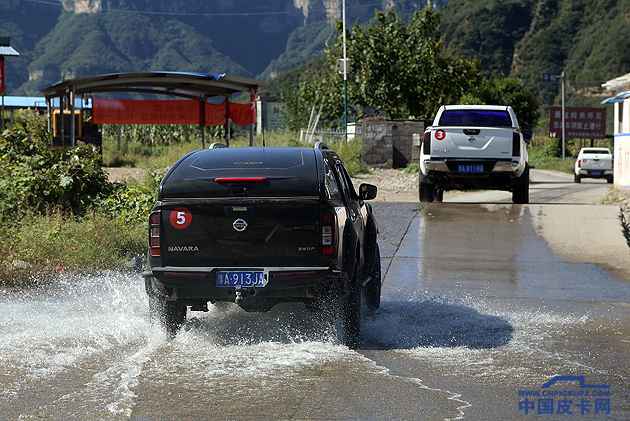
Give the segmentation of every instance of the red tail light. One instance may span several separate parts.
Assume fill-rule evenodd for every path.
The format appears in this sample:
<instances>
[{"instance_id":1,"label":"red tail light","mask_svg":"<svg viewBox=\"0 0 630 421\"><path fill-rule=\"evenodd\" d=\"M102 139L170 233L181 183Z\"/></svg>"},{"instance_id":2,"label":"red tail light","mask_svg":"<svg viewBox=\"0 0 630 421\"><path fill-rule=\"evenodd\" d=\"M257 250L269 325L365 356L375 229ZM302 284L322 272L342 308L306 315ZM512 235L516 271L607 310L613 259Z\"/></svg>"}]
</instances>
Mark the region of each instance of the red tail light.
<instances>
[{"instance_id":1,"label":"red tail light","mask_svg":"<svg viewBox=\"0 0 630 421\"><path fill-rule=\"evenodd\" d=\"M160 240L161 232L161 211L156 211L150 214L149 221L149 251L151 257L161 257L161 244Z\"/></svg>"},{"instance_id":2,"label":"red tail light","mask_svg":"<svg viewBox=\"0 0 630 421\"><path fill-rule=\"evenodd\" d=\"M581 167L582 165L582 160L578 160L578 167Z\"/></svg>"},{"instance_id":3,"label":"red tail light","mask_svg":"<svg viewBox=\"0 0 630 421\"><path fill-rule=\"evenodd\" d=\"M263 183L267 181L267 177L226 177L222 178L215 178L214 181L220 184L258 184Z\"/></svg>"},{"instance_id":4,"label":"red tail light","mask_svg":"<svg viewBox=\"0 0 630 421\"><path fill-rule=\"evenodd\" d=\"M336 228L337 224L336 219L336 215L332 210L327 212L323 212L320 217L321 233L321 249L322 255L327 256L333 256L337 253L336 244Z\"/></svg>"},{"instance_id":5,"label":"red tail light","mask_svg":"<svg viewBox=\"0 0 630 421\"><path fill-rule=\"evenodd\" d=\"M521 153L521 147L520 142L521 138L520 133L516 132L513 132L513 149L512 156L515 157L520 157Z\"/></svg>"}]
</instances>

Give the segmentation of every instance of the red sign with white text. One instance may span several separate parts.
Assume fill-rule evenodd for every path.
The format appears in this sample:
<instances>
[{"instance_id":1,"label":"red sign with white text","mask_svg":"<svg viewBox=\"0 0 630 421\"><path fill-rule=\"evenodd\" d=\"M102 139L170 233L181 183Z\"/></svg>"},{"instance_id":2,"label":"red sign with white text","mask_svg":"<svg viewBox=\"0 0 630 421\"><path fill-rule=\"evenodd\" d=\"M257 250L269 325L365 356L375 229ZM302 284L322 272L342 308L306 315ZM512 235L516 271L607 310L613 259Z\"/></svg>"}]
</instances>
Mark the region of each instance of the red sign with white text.
<instances>
[{"instance_id":1,"label":"red sign with white text","mask_svg":"<svg viewBox=\"0 0 630 421\"><path fill-rule=\"evenodd\" d=\"M565 110L565 132L567 138L597 139L606 137L607 112L605 108L585 108L567 107ZM550 110L550 132L554 137L562 137L562 114L561 107L552 107Z\"/></svg>"},{"instance_id":2,"label":"red sign with white text","mask_svg":"<svg viewBox=\"0 0 630 421\"><path fill-rule=\"evenodd\" d=\"M0 95L4 95L5 89L5 71L4 64L5 64L3 56L0 56Z\"/></svg>"}]
</instances>

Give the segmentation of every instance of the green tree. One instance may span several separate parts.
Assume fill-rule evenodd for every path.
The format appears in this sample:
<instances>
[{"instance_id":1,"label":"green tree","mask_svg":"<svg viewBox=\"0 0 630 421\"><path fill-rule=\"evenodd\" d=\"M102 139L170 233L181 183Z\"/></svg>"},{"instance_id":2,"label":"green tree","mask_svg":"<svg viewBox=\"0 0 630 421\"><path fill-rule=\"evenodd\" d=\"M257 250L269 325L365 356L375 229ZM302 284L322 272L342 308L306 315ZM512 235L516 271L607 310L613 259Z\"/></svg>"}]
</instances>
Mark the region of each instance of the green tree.
<instances>
[{"instance_id":1,"label":"green tree","mask_svg":"<svg viewBox=\"0 0 630 421\"><path fill-rule=\"evenodd\" d=\"M480 71L475 61L446 55L439 36L439 15L429 8L416 12L407 23L394 11L378 12L370 24L354 26L348 38L348 51L350 59L350 69L348 90L351 115L360 117L367 111L391 118L430 118L441 105L454 102L480 82ZM302 76L286 87L283 98L288 106L288 120L291 128L295 129L306 126L312 107L322 110L321 122L329 126L340 126L343 110L342 76L338 72L338 60L341 56L341 37L337 37L336 42L328 48L318 64L306 70Z\"/></svg>"}]
</instances>

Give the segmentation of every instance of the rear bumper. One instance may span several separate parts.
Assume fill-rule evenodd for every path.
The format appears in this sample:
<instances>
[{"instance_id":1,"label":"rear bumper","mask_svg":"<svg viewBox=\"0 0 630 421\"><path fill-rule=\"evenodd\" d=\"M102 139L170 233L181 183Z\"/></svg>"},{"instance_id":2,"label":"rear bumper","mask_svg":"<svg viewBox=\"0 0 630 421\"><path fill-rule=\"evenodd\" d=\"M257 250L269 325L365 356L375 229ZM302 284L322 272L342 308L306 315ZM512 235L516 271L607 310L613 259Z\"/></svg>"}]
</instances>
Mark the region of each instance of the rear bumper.
<instances>
[{"instance_id":1,"label":"rear bumper","mask_svg":"<svg viewBox=\"0 0 630 421\"><path fill-rule=\"evenodd\" d=\"M236 302L238 294L246 299L239 305L253 309L268 309L281 302L309 301L317 298L327 291L344 288L344 278L341 272L323 267L243 268L199 268L159 267L143 273L147 288L147 293L156 293L170 301L175 301L191 305L209 301L214 302ZM220 270L264 270L268 277L267 286L259 288L230 288L216 287L216 273Z\"/></svg>"},{"instance_id":2,"label":"rear bumper","mask_svg":"<svg viewBox=\"0 0 630 421\"><path fill-rule=\"evenodd\" d=\"M613 176L613 171L612 169L608 170L600 170L584 169L580 169L579 168L578 173L581 177L596 178L607 178L611 176Z\"/></svg>"},{"instance_id":3,"label":"rear bumper","mask_svg":"<svg viewBox=\"0 0 630 421\"><path fill-rule=\"evenodd\" d=\"M422 163L424 177L431 183L448 190L457 189L461 190L478 189L489 189L510 190L522 174L525 169L525 162L517 161L510 159L439 159L433 158ZM483 165L484 172L472 174L458 172L459 164L469 165L474 164Z\"/></svg>"}]
</instances>

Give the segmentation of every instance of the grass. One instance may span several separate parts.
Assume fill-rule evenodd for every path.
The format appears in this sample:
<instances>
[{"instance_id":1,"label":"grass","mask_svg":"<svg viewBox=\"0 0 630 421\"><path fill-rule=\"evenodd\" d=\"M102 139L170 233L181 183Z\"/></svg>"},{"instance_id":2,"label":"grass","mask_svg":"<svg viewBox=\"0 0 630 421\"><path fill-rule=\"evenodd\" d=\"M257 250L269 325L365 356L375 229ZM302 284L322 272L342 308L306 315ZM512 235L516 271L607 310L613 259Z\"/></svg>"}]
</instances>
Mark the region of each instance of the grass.
<instances>
[{"instance_id":1,"label":"grass","mask_svg":"<svg viewBox=\"0 0 630 421\"><path fill-rule=\"evenodd\" d=\"M533 146L529 148L529 164L537 169L542 169L559 171L567 173L571 173L573 172L575 160L571 158L564 159L558 158L547 153L544 146Z\"/></svg>"},{"instance_id":2,"label":"grass","mask_svg":"<svg viewBox=\"0 0 630 421\"><path fill-rule=\"evenodd\" d=\"M146 145L136 141L123 142L121 149L117 149L116 143L113 139L105 140L103 148L103 157L104 165L108 167L129 167L142 168L151 170L165 168L171 165L188 152L199 149L201 145L198 141L175 143L168 145ZM334 142L327 144L331 149L335 150L344 162L351 176L368 171L367 167L361 162L361 143L358 139L351 142ZM311 144L299 142L298 136L290 132L272 132L266 134L265 143L267 147L312 147ZM248 137L241 136L231 139L230 147L246 147L250 144ZM260 137L256 139L257 145L262 145ZM207 145L220 140L208 140Z\"/></svg>"},{"instance_id":3,"label":"grass","mask_svg":"<svg viewBox=\"0 0 630 421\"><path fill-rule=\"evenodd\" d=\"M18 225L4 226L0 236L0 284L11 285L22 285L36 282L58 272L88 273L97 271L122 268L131 257L146 254L146 230L144 224L131 225L104 215L92 214L78 219L55 213L47 215L29 215L23 218Z\"/></svg>"}]
</instances>

